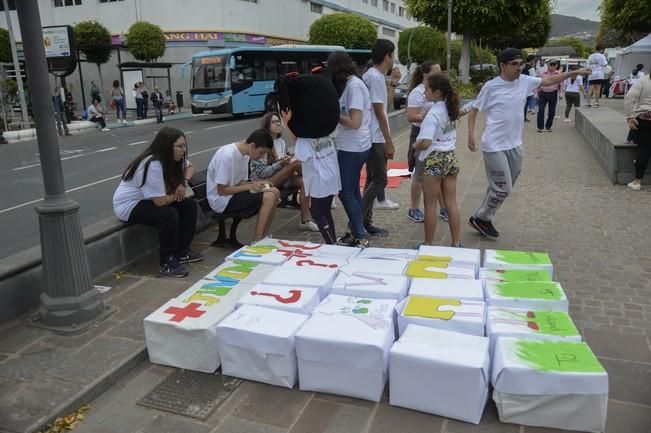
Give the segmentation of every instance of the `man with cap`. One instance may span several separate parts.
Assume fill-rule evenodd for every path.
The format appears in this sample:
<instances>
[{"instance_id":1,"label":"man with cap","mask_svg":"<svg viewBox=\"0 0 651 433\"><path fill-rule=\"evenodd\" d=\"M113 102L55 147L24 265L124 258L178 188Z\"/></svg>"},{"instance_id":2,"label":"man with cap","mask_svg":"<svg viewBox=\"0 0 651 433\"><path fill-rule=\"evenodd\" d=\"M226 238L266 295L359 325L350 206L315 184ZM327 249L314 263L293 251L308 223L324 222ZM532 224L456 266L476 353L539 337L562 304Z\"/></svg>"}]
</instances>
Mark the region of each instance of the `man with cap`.
<instances>
[{"instance_id":1,"label":"man with cap","mask_svg":"<svg viewBox=\"0 0 651 433\"><path fill-rule=\"evenodd\" d=\"M489 185L481 205L469 219L469 224L482 235L494 239L499 238L499 233L492 224L494 214L511 192L522 168L523 154L522 143L524 116L522 108L528 95L539 86L552 86L560 83L568 78L582 74L587 74L590 70L582 69L542 78L520 75L524 63L520 49L508 48L499 53L497 58L500 71L500 75L487 82L482 88L468 115L468 147L472 152L478 149L475 137L475 126L478 111L486 111L487 117L486 126L481 139L481 149L483 153L486 174Z\"/></svg>"}]
</instances>

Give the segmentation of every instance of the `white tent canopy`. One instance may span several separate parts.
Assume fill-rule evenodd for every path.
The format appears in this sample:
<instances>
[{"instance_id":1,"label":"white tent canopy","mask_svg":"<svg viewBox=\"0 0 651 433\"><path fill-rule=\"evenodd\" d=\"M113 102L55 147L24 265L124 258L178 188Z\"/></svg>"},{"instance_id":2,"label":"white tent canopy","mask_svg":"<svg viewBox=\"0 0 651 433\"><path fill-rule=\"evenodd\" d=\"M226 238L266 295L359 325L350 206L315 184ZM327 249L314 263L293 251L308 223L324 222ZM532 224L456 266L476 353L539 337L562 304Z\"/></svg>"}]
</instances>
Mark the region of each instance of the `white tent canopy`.
<instances>
[{"instance_id":1,"label":"white tent canopy","mask_svg":"<svg viewBox=\"0 0 651 433\"><path fill-rule=\"evenodd\" d=\"M643 70L647 75L651 70L651 33L623 50L622 54L618 55L615 64L615 76L619 76L623 78L629 76L633 69L638 64L644 64L644 69Z\"/></svg>"}]
</instances>

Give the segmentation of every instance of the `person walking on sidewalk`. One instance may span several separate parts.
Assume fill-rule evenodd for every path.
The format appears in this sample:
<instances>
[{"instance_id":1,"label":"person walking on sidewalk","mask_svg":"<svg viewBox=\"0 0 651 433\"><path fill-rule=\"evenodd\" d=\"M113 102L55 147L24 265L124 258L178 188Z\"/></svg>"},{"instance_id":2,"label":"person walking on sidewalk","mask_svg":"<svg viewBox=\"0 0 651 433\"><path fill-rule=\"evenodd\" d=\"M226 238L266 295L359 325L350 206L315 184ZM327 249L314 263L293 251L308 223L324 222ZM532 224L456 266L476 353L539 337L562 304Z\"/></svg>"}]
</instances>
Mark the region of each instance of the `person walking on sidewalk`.
<instances>
[{"instance_id":1,"label":"person walking on sidewalk","mask_svg":"<svg viewBox=\"0 0 651 433\"><path fill-rule=\"evenodd\" d=\"M149 95L148 91L143 82L140 82L140 89L143 102L143 118L147 118L148 116L149 102Z\"/></svg>"},{"instance_id":2,"label":"person walking on sidewalk","mask_svg":"<svg viewBox=\"0 0 651 433\"><path fill-rule=\"evenodd\" d=\"M62 88L58 83L55 88L55 92L52 98L53 100L53 105L56 123L58 134L60 136L70 136L71 134L69 131L67 123L65 117L65 109L64 105L65 99L65 93Z\"/></svg>"},{"instance_id":3,"label":"person walking on sidewalk","mask_svg":"<svg viewBox=\"0 0 651 433\"><path fill-rule=\"evenodd\" d=\"M603 53L604 49L602 45L597 45L594 52L588 57L587 62L591 72L588 78L589 87L587 96L586 107L591 107L591 100L594 93L595 100L594 107L599 107L599 101L601 93L601 88L604 82L605 76L605 67L609 64Z\"/></svg>"},{"instance_id":4,"label":"person walking on sidewalk","mask_svg":"<svg viewBox=\"0 0 651 433\"><path fill-rule=\"evenodd\" d=\"M111 92L111 96L115 106L117 122L120 123L127 123L126 116L126 110L125 97L124 91L120 85L119 80L114 80Z\"/></svg>"},{"instance_id":5,"label":"person walking on sidewalk","mask_svg":"<svg viewBox=\"0 0 651 433\"><path fill-rule=\"evenodd\" d=\"M202 255L191 250L190 246L195 234L197 215L197 206L194 198L186 198L187 183L194 173L194 168L187 158L187 142L182 130L166 127L159 131L151 144L131 162L123 174L122 179L113 196L113 208L116 215L121 221L158 227L160 273L174 277L186 277L190 271L181 262L189 263L202 261Z\"/></svg>"},{"instance_id":6,"label":"person walking on sidewalk","mask_svg":"<svg viewBox=\"0 0 651 433\"><path fill-rule=\"evenodd\" d=\"M625 108L627 119L628 127L636 132L633 137L634 141L637 145L637 155L635 161L635 179L626 186L638 192L641 188L641 184L651 155L651 76L648 75L638 80L625 95Z\"/></svg>"},{"instance_id":7,"label":"person walking on sidewalk","mask_svg":"<svg viewBox=\"0 0 651 433\"><path fill-rule=\"evenodd\" d=\"M155 112L156 118L156 124L164 123L163 118L163 96L159 89L156 85L152 94L151 95L151 101Z\"/></svg>"},{"instance_id":8,"label":"person walking on sidewalk","mask_svg":"<svg viewBox=\"0 0 651 433\"><path fill-rule=\"evenodd\" d=\"M566 105L564 122L568 123L572 121L569 117L573 105L576 112L576 108L580 107L581 99L581 95L584 94L583 81L583 77L579 75L573 78L566 79L564 83L565 87L565 93ZM574 70L578 68L577 66L571 66L569 70Z\"/></svg>"},{"instance_id":9,"label":"person walking on sidewalk","mask_svg":"<svg viewBox=\"0 0 651 433\"><path fill-rule=\"evenodd\" d=\"M139 82L134 84L133 94L136 104L136 119L139 120L144 118L144 105L141 87Z\"/></svg>"},{"instance_id":10,"label":"person walking on sidewalk","mask_svg":"<svg viewBox=\"0 0 651 433\"><path fill-rule=\"evenodd\" d=\"M564 83L563 82L549 86L542 86L538 88L538 100L537 129L539 133L543 132L543 128L548 132L552 132L553 121L556 114L556 108L558 100L563 98L565 90ZM545 79L543 78L560 75L558 68L559 66L559 60L551 60L548 64L548 70L542 74L540 78ZM547 119L545 122L545 110L546 106L548 107Z\"/></svg>"},{"instance_id":11,"label":"person walking on sidewalk","mask_svg":"<svg viewBox=\"0 0 651 433\"><path fill-rule=\"evenodd\" d=\"M522 106L530 92L539 86L551 86L559 83L568 78L583 74L590 73L589 69L581 69L543 78L521 75L523 62L521 50L508 48L498 54L498 60L500 75L487 82L482 88L469 113L468 126L468 146L471 151L476 151L475 126L478 111L487 111L487 120L481 141L485 170L489 185L481 205L469 219L470 226L486 237L495 239L499 237L499 233L492 224L493 217L506 198L510 195L522 168L523 157L522 140L524 123Z\"/></svg>"}]
</instances>

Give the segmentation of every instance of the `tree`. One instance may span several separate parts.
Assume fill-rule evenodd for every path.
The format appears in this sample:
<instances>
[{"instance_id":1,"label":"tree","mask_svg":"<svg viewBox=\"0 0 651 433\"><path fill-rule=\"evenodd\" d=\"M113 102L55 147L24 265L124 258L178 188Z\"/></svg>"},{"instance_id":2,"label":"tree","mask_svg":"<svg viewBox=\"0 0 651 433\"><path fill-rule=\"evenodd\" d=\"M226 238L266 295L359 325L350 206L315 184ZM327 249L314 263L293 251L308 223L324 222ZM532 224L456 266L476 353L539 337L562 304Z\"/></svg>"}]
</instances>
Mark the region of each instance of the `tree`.
<instances>
[{"instance_id":1,"label":"tree","mask_svg":"<svg viewBox=\"0 0 651 433\"><path fill-rule=\"evenodd\" d=\"M309 43L319 45L339 45L351 49L371 49L377 38L377 30L374 24L366 18L348 13L332 13L324 16L313 22L309 29Z\"/></svg>"},{"instance_id":2,"label":"tree","mask_svg":"<svg viewBox=\"0 0 651 433\"><path fill-rule=\"evenodd\" d=\"M150 62L164 56L166 45L166 40L163 31L159 26L143 21L138 21L132 25L128 30L127 36L128 44L128 51L138 60Z\"/></svg>"},{"instance_id":3,"label":"tree","mask_svg":"<svg viewBox=\"0 0 651 433\"><path fill-rule=\"evenodd\" d=\"M10 63L13 62L13 59L11 50L9 34L7 30L3 28L0 28L0 62Z\"/></svg>"},{"instance_id":4,"label":"tree","mask_svg":"<svg viewBox=\"0 0 651 433\"><path fill-rule=\"evenodd\" d=\"M651 32L651 10L648 1L630 0L603 0L600 7L601 13L601 26L615 30L624 33L633 32L646 34Z\"/></svg>"},{"instance_id":5,"label":"tree","mask_svg":"<svg viewBox=\"0 0 651 433\"><path fill-rule=\"evenodd\" d=\"M401 63L407 65L411 62L421 63L426 60L433 60L440 64L445 64L446 54L446 35L430 27L421 26L405 29L400 35L398 45L399 59Z\"/></svg>"},{"instance_id":6,"label":"tree","mask_svg":"<svg viewBox=\"0 0 651 433\"><path fill-rule=\"evenodd\" d=\"M566 36L567 37L562 37L548 44L550 46L572 46L575 50L580 58L587 58L590 54L590 49L584 44L582 40L576 37Z\"/></svg>"},{"instance_id":7,"label":"tree","mask_svg":"<svg viewBox=\"0 0 651 433\"><path fill-rule=\"evenodd\" d=\"M80 22L74 26L74 33L77 46L85 56L88 62L93 63L97 66L100 83L100 92L103 94L104 85L101 65L107 63L112 54L112 44L111 35L108 29L98 22L90 20Z\"/></svg>"},{"instance_id":8,"label":"tree","mask_svg":"<svg viewBox=\"0 0 651 433\"><path fill-rule=\"evenodd\" d=\"M550 0L454 0L452 11L452 32L463 34L462 51L459 66L462 81L466 84L469 80L470 43L474 39L480 38L505 40L518 36L524 35L525 31L532 25L548 19L551 12ZM405 0L410 14L418 20L442 31L447 31L447 12L448 0Z\"/></svg>"}]
</instances>

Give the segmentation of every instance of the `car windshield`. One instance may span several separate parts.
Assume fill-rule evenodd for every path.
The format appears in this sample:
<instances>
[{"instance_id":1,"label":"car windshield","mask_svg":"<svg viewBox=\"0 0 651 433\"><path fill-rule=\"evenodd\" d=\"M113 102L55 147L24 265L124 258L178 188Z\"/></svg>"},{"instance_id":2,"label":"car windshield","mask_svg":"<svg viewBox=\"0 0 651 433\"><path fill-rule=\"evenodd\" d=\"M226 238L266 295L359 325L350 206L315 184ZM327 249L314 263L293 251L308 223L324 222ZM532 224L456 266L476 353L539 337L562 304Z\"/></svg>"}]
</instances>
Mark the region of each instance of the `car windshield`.
<instances>
[{"instance_id":1,"label":"car windshield","mask_svg":"<svg viewBox=\"0 0 651 433\"><path fill-rule=\"evenodd\" d=\"M198 89L212 89L222 91L228 88L229 74L228 65L226 61L226 56L209 56L197 58L193 60L193 88Z\"/></svg>"}]
</instances>

